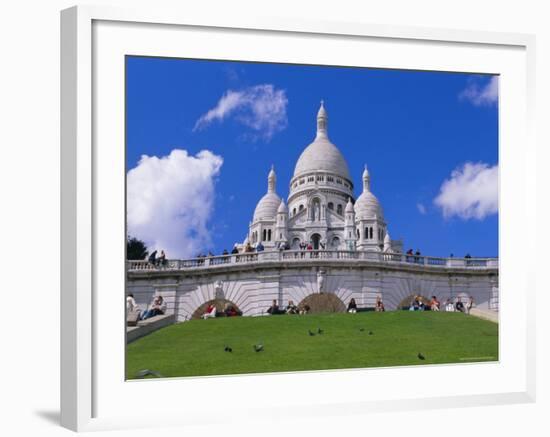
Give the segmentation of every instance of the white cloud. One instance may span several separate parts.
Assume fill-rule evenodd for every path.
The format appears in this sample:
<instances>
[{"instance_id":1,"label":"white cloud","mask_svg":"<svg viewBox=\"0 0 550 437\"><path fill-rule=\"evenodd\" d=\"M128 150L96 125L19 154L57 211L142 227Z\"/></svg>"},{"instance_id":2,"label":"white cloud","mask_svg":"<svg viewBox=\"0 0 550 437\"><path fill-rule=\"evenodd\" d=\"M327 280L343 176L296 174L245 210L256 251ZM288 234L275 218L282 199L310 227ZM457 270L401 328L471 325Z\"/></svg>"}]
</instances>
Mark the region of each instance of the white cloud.
<instances>
[{"instance_id":1,"label":"white cloud","mask_svg":"<svg viewBox=\"0 0 550 437\"><path fill-rule=\"evenodd\" d=\"M195 125L194 130L199 130L203 129L215 121L222 121L231 116L241 123L254 131L258 137L262 137L269 141L274 134L287 127L287 117L286 110L288 102L285 91L276 89L272 84L263 84L250 87L239 91L229 90L221 97L216 106L200 117Z\"/></svg>"},{"instance_id":2,"label":"white cloud","mask_svg":"<svg viewBox=\"0 0 550 437\"><path fill-rule=\"evenodd\" d=\"M427 212L426 207L421 203L417 203L417 205L416 205L419 212L423 215L425 215Z\"/></svg>"},{"instance_id":3,"label":"white cloud","mask_svg":"<svg viewBox=\"0 0 550 437\"><path fill-rule=\"evenodd\" d=\"M167 156L160 157L143 155L136 167L127 172L127 216L128 234L146 242L150 252L155 249L165 251L168 258L195 256L199 251L203 251L210 243L210 233L208 227L208 222L213 211L215 178L219 173L224 159L204 149L195 156L190 156L185 150L175 149Z\"/></svg>"},{"instance_id":4,"label":"white cloud","mask_svg":"<svg viewBox=\"0 0 550 437\"><path fill-rule=\"evenodd\" d=\"M498 76L493 76L485 85L481 85L478 81L470 81L465 89L458 95L461 100L466 100L477 106L487 106L496 105L498 102Z\"/></svg>"},{"instance_id":5,"label":"white cloud","mask_svg":"<svg viewBox=\"0 0 550 437\"><path fill-rule=\"evenodd\" d=\"M490 166L484 163L473 163L467 162L460 168L455 169L451 174L450 178L445 180L441 186L439 195L434 199L434 203L442 209L443 215L447 218L455 216L465 219L476 219L480 220L489 215L498 213L498 165Z\"/></svg>"}]
</instances>

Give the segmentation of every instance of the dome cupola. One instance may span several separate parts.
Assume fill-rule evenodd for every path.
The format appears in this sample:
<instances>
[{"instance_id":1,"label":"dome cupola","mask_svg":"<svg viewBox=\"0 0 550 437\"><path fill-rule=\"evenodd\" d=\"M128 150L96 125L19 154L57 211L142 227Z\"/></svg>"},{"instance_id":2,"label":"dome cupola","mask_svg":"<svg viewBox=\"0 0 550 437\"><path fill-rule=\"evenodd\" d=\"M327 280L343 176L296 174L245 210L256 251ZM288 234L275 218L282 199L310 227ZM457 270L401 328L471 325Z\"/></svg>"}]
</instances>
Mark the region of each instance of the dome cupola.
<instances>
[{"instance_id":1,"label":"dome cupola","mask_svg":"<svg viewBox=\"0 0 550 437\"><path fill-rule=\"evenodd\" d=\"M328 139L328 114L324 106L323 100L317 115L317 127L316 136L314 140L301 154L295 166L294 177L315 172L326 172L346 179L350 182L350 176L348 166L346 161L336 146Z\"/></svg>"},{"instance_id":2,"label":"dome cupola","mask_svg":"<svg viewBox=\"0 0 550 437\"><path fill-rule=\"evenodd\" d=\"M260 200L255 208L253 222L264 219L274 220L276 217L278 209L281 203L281 199L276 192L276 176L273 165L268 176L268 188L267 192Z\"/></svg>"},{"instance_id":3,"label":"dome cupola","mask_svg":"<svg viewBox=\"0 0 550 437\"><path fill-rule=\"evenodd\" d=\"M357 199L355 204L356 220L375 218L383 219L383 214L382 209L378 200L370 190L370 175L366 166L363 173L363 192Z\"/></svg>"}]
</instances>

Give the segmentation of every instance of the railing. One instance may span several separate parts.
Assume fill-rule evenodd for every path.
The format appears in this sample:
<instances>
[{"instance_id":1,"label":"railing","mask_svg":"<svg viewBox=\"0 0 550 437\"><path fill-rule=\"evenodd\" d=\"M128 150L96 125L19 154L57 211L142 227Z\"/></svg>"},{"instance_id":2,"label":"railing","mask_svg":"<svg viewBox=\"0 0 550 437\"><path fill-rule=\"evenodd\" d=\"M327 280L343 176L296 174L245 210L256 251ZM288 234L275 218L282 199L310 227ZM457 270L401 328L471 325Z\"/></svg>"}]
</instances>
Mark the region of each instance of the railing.
<instances>
[{"instance_id":1,"label":"railing","mask_svg":"<svg viewBox=\"0 0 550 437\"><path fill-rule=\"evenodd\" d=\"M151 263L145 260L141 261L127 261L127 271L191 270L199 268L213 268L226 265L277 262L289 263L307 261L319 261L328 260L337 262L341 261L362 260L385 264L419 265L440 268L464 268L473 269L498 268L498 258L444 258L403 254L378 252L360 251L322 250L286 250L282 251L269 251L242 253L182 260L167 260L161 263Z\"/></svg>"}]
</instances>

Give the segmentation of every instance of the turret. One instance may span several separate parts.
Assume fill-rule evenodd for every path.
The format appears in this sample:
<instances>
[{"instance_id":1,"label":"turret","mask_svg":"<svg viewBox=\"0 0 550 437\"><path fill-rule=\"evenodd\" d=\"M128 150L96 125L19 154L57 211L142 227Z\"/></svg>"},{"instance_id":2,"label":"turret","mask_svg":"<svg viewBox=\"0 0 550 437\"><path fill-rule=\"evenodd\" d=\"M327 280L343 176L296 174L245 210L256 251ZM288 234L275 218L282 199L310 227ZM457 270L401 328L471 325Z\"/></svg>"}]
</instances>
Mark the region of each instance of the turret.
<instances>
[{"instance_id":1,"label":"turret","mask_svg":"<svg viewBox=\"0 0 550 437\"><path fill-rule=\"evenodd\" d=\"M283 199L278 207L277 214L277 218L275 232L275 240L276 244L287 243L288 239L288 209Z\"/></svg>"},{"instance_id":2,"label":"turret","mask_svg":"<svg viewBox=\"0 0 550 437\"><path fill-rule=\"evenodd\" d=\"M345 210L345 220L344 233L346 244L346 248L349 250L355 250L357 238L355 224L355 212L353 204L350 197L348 197L348 201Z\"/></svg>"}]
</instances>

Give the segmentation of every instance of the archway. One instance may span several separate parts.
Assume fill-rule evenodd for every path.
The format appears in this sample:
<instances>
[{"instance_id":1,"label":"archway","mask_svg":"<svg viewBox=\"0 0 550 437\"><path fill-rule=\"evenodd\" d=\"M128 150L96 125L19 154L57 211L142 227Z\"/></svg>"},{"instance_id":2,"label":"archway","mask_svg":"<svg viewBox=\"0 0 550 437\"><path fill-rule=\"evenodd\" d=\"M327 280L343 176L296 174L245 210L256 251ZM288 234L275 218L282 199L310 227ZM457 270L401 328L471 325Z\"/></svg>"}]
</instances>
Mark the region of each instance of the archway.
<instances>
[{"instance_id":1,"label":"archway","mask_svg":"<svg viewBox=\"0 0 550 437\"><path fill-rule=\"evenodd\" d=\"M314 250L318 250L320 248L320 244L321 236L318 234L316 233L311 236L311 240L312 244Z\"/></svg>"},{"instance_id":2,"label":"archway","mask_svg":"<svg viewBox=\"0 0 550 437\"><path fill-rule=\"evenodd\" d=\"M233 302L226 299L214 299L204 303L197 308L192 315L190 319L200 319L205 312L207 307L212 304L216 307L217 314L222 314L227 305L232 306L235 310L238 315L242 315L242 312Z\"/></svg>"},{"instance_id":3,"label":"archway","mask_svg":"<svg viewBox=\"0 0 550 437\"><path fill-rule=\"evenodd\" d=\"M333 293L314 293L309 295L300 302L299 308L304 308L306 305L309 306L309 313L341 313L346 311L346 307L342 300Z\"/></svg>"},{"instance_id":4,"label":"archway","mask_svg":"<svg viewBox=\"0 0 550 437\"><path fill-rule=\"evenodd\" d=\"M397 308L407 310L411 305L411 304L416 296L419 296L424 304L429 306L430 299L420 294L412 294L402 299Z\"/></svg>"}]
</instances>

